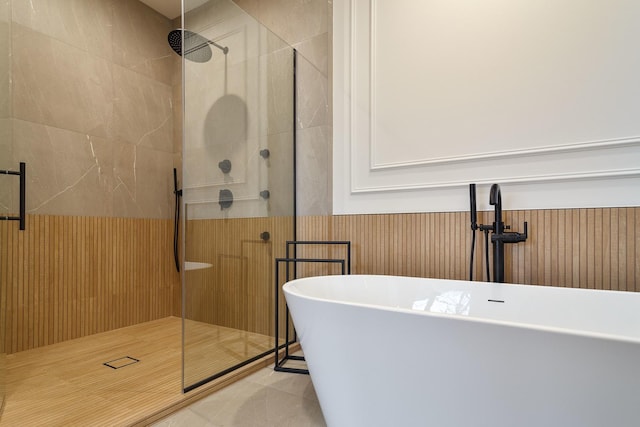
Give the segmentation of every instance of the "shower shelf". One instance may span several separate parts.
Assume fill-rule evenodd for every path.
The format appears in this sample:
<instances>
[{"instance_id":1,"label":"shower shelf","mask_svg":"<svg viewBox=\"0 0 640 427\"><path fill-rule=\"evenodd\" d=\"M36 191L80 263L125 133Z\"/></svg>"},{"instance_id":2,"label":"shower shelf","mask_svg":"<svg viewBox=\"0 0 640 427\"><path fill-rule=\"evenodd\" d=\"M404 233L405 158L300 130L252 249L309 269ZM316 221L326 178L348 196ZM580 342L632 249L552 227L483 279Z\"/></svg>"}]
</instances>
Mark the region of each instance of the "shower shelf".
<instances>
[{"instance_id":1,"label":"shower shelf","mask_svg":"<svg viewBox=\"0 0 640 427\"><path fill-rule=\"evenodd\" d=\"M185 261L185 265L184 267L185 271L189 271L196 270L204 269L212 267L213 265L209 263L199 262L193 262Z\"/></svg>"},{"instance_id":2,"label":"shower shelf","mask_svg":"<svg viewBox=\"0 0 640 427\"><path fill-rule=\"evenodd\" d=\"M285 282L291 280L289 273L289 265L293 264L293 279L297 279L297 264L302 263L306 263L341 264L341 275L351 274L351 241L286 241L286 254L285 258L275 258L275 349L274 347L275 358L274 371L303 374L309 374L308 369L304 369L285 367L285 363L290 360L301 361L305 360L303 356L289 355L289 345L296 342L297 338L294 328L294 334L292 342L289 338L290 332L289 322L290 316L289 310L285 303L286 310L285 337L285 343L281 345L278 344L279 329L279 296L282 286L279 285L279 271L281 262L286 265L286 273ZM346 245L346 258L298 258L296 254L296 250L299 245ZM285 349L284 357L280 359L278 351L283 348ZM293 255L289 254L291 246L293 249Z\"/></svg>"}]
</instances>

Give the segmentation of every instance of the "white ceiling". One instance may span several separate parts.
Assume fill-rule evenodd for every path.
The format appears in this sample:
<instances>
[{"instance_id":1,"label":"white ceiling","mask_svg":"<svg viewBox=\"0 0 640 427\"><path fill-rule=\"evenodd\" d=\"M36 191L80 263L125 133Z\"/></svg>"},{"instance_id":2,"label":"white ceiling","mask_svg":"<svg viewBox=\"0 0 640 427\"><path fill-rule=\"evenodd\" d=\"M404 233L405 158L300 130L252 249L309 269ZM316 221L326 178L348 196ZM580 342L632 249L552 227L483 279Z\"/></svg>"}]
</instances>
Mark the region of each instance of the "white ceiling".
<instances>
[{"instance_id":1,"label":"white ceiling","mask_svg":"<svg viewBox=\"0 0 640 427\"><path fill-rule=\"evenodd\" d=\"M170 19L178 18L181 14L181 0L139 0L165 16ZM187 11L195 8L207 2L209 0L188 0L186 3L185 8Z\"/></svg>"}]
</instances>

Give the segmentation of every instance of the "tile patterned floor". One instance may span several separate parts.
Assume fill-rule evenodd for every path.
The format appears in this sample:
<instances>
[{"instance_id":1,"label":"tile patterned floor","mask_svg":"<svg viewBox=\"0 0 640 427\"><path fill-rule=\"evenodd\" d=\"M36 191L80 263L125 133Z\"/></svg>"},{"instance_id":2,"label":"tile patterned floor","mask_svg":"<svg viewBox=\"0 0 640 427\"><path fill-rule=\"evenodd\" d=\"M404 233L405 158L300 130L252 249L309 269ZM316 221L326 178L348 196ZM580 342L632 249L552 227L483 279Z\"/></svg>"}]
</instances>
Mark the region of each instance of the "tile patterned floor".
<instances>
[{"instance_id":1,"label":"tile patterned floor","mask_svg":"<svg viewBox=\"0 0 640 427\"><path fill-rule=\"evenodd\" d=\"M276 372L271 365L199 401L153 425L157 427L242 427L326 427L310 377L306 375Z\"/></svg>"}]
</instances>

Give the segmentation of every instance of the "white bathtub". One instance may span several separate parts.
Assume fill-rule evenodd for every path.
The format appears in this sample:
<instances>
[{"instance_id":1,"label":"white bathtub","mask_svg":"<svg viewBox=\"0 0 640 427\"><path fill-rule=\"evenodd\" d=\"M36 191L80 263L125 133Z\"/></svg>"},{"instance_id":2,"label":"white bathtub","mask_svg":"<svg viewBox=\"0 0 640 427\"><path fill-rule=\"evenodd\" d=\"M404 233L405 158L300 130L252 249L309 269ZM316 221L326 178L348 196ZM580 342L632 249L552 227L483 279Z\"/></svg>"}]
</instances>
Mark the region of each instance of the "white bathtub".
<instances>
[{"instance_id":1,"label":"white bathtub","mask_svg":"<svg viewBox=\"0 0 640 427\"><path fill-rule=\"evenodd\" d=\"M569 427L640 426L640 294L619 292L384 276L322 276L295 280L283 287L326 421L330 427L379 426L488 426L495 427L556 426Z\"/></svg>"}]
</instances>

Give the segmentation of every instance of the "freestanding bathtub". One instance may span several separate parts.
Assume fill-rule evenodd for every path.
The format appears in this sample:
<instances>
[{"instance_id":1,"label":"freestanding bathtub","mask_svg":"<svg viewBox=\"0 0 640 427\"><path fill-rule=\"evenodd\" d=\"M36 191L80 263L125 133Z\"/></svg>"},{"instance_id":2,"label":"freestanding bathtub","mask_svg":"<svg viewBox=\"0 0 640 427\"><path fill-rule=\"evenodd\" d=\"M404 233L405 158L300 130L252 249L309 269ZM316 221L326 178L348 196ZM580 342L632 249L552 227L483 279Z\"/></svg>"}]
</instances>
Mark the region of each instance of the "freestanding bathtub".
<instances>
[{"instance_id":1,"label":"freestanding bathtub","mask_svg":"<svg viewBox=\"0 0 640 427\"><path fill-rule=\"evenodd\" d=\"M640 294L621 292L384 276L353 276L315 277L295 280L285 284L284 291L325 419L330 427L379 426L456 426L525 427L556 426L569 427L640 426Z\"/></svg>"}]
</instances>

